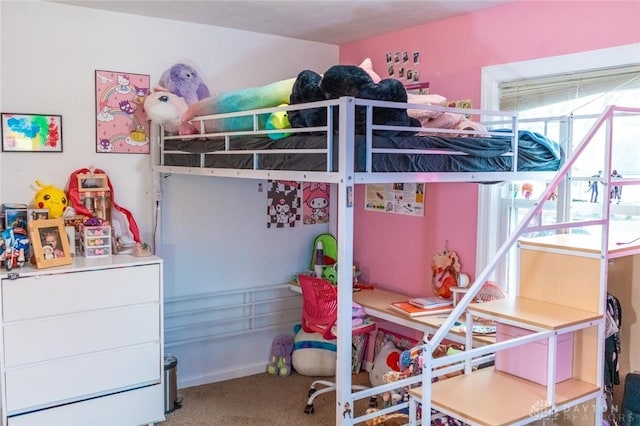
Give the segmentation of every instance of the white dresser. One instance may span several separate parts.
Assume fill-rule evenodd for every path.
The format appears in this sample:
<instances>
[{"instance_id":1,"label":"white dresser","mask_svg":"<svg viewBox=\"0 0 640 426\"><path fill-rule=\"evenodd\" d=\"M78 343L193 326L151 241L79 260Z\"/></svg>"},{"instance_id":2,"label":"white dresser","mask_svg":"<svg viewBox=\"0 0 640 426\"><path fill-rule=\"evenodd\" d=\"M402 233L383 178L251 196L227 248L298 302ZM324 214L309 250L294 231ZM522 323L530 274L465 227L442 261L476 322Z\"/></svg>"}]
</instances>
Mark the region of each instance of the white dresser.
<instances>
[{"instance_id":1,"label":"white dresser","mask_svg":"<svg viewBox=\"0 0 640 426\"><path fill-rule=\"evenodd\" d=\"M93 258L75 257L72 265L43 269L27 267L1 272L0 384L2 413L2 426L99 426L134 426L164 421L164 394L162 300L162 259L155 257L134 257L127 255L115 255L107 258Z\"/></svg>"}]
</instances>

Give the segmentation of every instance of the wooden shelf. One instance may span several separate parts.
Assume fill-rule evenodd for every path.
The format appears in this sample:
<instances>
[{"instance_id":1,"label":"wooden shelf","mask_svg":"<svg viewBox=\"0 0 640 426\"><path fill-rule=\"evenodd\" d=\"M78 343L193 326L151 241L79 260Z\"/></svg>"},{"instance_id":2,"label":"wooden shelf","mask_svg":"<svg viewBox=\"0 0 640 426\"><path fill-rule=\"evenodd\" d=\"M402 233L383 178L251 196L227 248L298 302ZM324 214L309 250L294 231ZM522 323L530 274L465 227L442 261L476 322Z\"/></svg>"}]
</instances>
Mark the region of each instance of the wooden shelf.
<instances>
[{"instance_id":1,"label":"wooden shelf","mask_svg":"<svg viewBox=\"0 0 640 426\"><path fill-rule=\"evenodd\" d=\"M582 252L584 256L595 255L599 256L602 252L601 248L601 239L590 235L576 234L556 234L546 236L527 239L524 238L520 240L520 245L543 250L548 249L561 249ZM635 254L640 252L640 242L635 242L628 244L622 244L613 241L609 241L608 248L608 258L615 258Z\"/></svg>"},{"instance_id":2,"label":"wooden shelf","mask_svg":"<svg viewBox=\"0 0 640 426\"><path fill-rule=\"evenodd\" d=\"M432 384L432 407L440 412L450 413L475 424L491 426L507 425L522 421L530 418L548 407L546 403L547 388L530 381L505 373L496 371L491 367L478 370L468 375L462 375L436 382ZM556 406L563 405L591 395L596 396L599 391L598 386L575 379L570 379L556 384ZM422 399L422 388L414 388L409 392L412 397Z\"/></svg>"},{"instance_id":3,"label":"wooden shelf","mask_svg":"<svg viewBox=\"0 0 640 426\"><path fill-rule=\"evenodd\" d=\"M575 325L587 323L600 320L603 316L598 313L569 307L562 305L540 301L527 298L518 297L501 299L488 302L478 303L473 303L468 306L468 310L473 314L486 315L498 321L503 320L516 321L524 326L528 325L549 330L557 330Z\"/></svg>"}]
</instances>

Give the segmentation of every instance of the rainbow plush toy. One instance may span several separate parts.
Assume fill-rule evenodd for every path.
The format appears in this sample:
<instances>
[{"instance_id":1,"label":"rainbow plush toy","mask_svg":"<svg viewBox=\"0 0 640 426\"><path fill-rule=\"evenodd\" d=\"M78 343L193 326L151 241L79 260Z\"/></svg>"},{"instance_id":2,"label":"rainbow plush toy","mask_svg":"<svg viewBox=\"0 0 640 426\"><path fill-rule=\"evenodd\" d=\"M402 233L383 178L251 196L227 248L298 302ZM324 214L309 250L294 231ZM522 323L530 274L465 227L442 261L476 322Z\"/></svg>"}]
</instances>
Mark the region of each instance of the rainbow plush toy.
<instances>
[{"instance_id":1,"label":"rainbow plush toy","mask_svg":"<svg viewBox=\"0 0 640 426\"><path fill-rule=\"evenodd\" d=\"M233 91L223 92L190 105L187 111L182 117L182 123L187 122L196 116L227 113L232 112L274 107L284 104L288 104L295 79L287 79L262 86L249 88ZM207 127L207 131L211 132L218 131L234 131L251 129L253 125L252 117L229 118L212 124L213 127ZM270 114L259 117L260 127L265 127Z\"/></svg>"}]
</instances>

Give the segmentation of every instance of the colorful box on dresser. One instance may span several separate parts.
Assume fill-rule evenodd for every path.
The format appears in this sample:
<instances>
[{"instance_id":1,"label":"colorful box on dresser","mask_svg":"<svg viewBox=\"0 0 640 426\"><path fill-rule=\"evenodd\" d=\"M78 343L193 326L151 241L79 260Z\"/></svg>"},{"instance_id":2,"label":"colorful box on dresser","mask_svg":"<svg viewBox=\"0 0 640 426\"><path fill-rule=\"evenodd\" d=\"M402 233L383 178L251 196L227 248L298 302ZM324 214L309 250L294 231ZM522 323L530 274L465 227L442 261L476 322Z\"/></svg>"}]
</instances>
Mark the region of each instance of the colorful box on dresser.
<instances>
[{"instance_id":1,"label":"colorful box on dresser","mask_svg":"<svg viewBox=\"0 0 640 426\"><path fill-rule=\"evenodd\" d=\"M111 255L111 226L100 225L102 226L82 226L82 231L80 234L80 249L83 255L87 257L105 257Z\"/></svg>"},{"instance_id":2,"label":"colorful box on dresser","mask_svg":"<svg viewBox=\"0 0 640 426\"><path fill-rule=\"evenodd\" d=\"M495 369L547 386L548 370L548 342L547 338L537 341L496 352L495 361ZM572 378L573 354L573 333L565 333L557 336L556 383ZM529 330L509 325L497 323L496 328L496 341L503 341L533 333Z\"/></svg>"}]
</instances>

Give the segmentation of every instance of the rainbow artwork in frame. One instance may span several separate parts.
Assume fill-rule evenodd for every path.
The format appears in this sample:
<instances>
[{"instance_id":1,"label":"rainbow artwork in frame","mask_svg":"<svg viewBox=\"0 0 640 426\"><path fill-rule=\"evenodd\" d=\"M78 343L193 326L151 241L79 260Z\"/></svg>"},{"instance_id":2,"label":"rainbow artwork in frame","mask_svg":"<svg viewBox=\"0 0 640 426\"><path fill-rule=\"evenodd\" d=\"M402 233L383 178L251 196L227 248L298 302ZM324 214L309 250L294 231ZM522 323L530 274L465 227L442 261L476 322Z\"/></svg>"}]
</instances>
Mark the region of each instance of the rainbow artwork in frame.
<instances>
[{"instance_id":1,"label":"rainbow artwork in frame","mask_svg":"<svg viewBox=\"0 0 640 426\"><path fill-rule=\"evenodd\" d=\"M150 140L149 135L150 125L143 107L144 100L150 91L150 75L102 70L95 70L96 105L96 153L115 153L146 154L150 153Z\"/></svg>"},{"instance_id":2,"label":"rainbow artwork in frame","mask_svg":"<svg viewBox=\"0 0 640 426\"><path fill-rule=\"evenodd\" d=\"M62 115L33 114L10 113L1 113L2 152L62 152Z\"/></svg>"}]
</instances>

